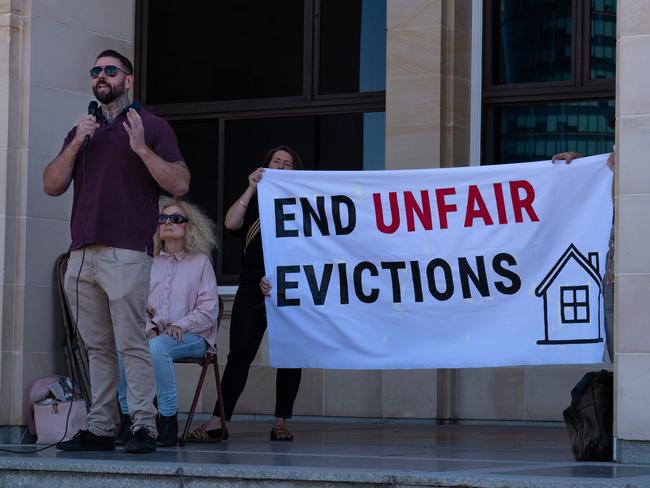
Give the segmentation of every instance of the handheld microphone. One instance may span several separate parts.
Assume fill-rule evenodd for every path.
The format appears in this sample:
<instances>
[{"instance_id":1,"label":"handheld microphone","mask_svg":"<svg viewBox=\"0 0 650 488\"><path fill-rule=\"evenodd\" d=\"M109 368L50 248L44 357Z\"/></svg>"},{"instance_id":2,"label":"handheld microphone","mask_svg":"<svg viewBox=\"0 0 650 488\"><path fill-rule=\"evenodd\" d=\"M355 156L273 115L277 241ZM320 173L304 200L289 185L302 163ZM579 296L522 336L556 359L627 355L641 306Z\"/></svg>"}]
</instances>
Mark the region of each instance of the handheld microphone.
<instances>
[{"instance_id":1,"label":"handheld microphone","mask_svg":"<svg viewBox=\"0 0 650 488\"><path fill-rule=\"evenodd\" d=\"M99 106L98 102L93 100L89 103L88 108L88 115L94 115L96 118L99 110ZM84 137L83 145L85 149L88 145L90 138L89 134Z\"/></svg>"}]
</instances>

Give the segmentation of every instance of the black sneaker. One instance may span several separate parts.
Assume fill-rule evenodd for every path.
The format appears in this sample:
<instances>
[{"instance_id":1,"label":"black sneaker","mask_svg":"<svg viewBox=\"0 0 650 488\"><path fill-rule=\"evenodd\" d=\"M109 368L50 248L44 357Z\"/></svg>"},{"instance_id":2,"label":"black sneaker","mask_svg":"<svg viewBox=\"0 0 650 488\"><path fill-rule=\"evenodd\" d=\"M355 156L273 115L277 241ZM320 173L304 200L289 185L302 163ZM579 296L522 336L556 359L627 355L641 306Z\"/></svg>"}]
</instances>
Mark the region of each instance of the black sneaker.
<instances>
[{"instance_id":1,"label":"black sneaker","mask_svg":"<svg viewBox=\"0 0 650 488\"><path fill-rule=\"evenodd\" d=\"M158 434L157 445L161 447L171 447L176 446L178 438L178 427L177 416L176 414L172 416L167 416L159 415L158 420Z\"/></svg>"},{"instance_id":2,"label":"black sneaker","mask_svg":"<svg viewBox=\"0 0 650 488\"><path fill-rule=\"evenodd\" d=\"M131 438L124 444L124 451L132 453L151 453L156 452L156 447L157 443L156 438L146 427L141 427L134 431Z\"/></svg>"},{"instance_id":3,"label":"black sneaker","mask_svg":"<svg viewBox=\"0 0 650 488\"><path fill-rule=\"evenodd\" d=\"M56 448L65 451L114 451L115 449L114 437L110 436L98 436L88 430L81 430L70 439L56 444Z\"/></svg>"},{"instance_id":4,"label":"black sneaker","mask_svg":"<svg viewBox=\"0 0 650 488\"><path fill-rule=\"evenodd\" d=\"M131 428L133 424L131 419L129 415L123 415L123 419L115 439L115 446L121 446L125 445L132 436Z\"/></svg>"}]
</instances>

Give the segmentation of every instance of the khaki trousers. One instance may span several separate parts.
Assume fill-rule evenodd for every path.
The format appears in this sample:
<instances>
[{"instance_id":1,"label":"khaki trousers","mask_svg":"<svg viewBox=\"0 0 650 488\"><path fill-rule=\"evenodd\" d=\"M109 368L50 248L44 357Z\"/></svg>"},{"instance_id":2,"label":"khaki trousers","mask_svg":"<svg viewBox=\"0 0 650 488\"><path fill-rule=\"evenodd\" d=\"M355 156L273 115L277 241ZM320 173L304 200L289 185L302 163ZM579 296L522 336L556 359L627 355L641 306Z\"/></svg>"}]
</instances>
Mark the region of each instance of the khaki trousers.
<instances>
[{"instance_id":1,"label":"khaki trousers","mask_svg":"<svg viewBox=\"0 0 650 488\"><path fill-rule=\"evenodd\" d=\"M128 408L136 431L140 427L145 427L157 434L155 419L157 413L153 403L155 392L155 379L149 347L145 335L145 317L149 288L149 281L152 258L143 252L97 245L88 245L84 249L71 252L64 281L65 290L69 300L73 316L79 314L78 329L88 351L92 400L88 421L89 431L102 436L113 436L115 431L115 417L117 402L118 374L117 351L123 359L126 371Z\"/></svg>"}]
</instances>

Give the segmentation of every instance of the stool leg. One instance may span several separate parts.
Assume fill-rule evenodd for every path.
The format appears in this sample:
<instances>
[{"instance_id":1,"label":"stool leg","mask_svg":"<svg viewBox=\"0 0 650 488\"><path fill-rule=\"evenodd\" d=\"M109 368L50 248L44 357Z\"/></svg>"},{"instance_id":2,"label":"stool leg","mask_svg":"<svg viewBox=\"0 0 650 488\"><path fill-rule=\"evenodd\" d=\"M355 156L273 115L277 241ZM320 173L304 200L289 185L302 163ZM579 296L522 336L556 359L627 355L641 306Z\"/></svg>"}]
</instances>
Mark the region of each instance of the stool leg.
<instances>
[{"instance_id":1,"label":"stool leg","mask_svg":"<svg viewBox=\"0 0 650 488\"><path fill-rule=\"evenodd\" d=\"M191 407L179 445L180 447L184 447L186 438L190 428L198 401L202 388L209 364L209 360L205 357L203 362L201 374L196 388Z\"/></svg>"}]
</instances>

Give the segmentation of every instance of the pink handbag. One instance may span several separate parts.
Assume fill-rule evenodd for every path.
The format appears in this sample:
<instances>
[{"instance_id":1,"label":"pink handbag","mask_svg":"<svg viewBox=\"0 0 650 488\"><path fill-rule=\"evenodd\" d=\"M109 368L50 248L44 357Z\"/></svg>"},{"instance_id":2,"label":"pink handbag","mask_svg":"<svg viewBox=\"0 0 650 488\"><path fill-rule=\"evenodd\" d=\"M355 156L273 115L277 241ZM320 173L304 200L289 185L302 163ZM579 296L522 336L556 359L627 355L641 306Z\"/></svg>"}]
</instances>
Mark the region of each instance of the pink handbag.
<instances>
[{"instance_id":1,"label":"pink handbag","mask_svg":"<svg viewBox=\"0 0 650 488\"><path fill-rule=\"evenodd\" d=\"M67 440L74 436L78 431L87 429L87 411L85 401L81 399L70 401L60 401L53 399L46 399L33 403L33 408L35 428L37 437L37 444L53 444L63 440ZM66 419L68 425L66 430Z\"/></svg>"},{"instance_id":2,"label":"pink handbag","mask_svg":"<svg viewBox=\"0 0 650 488\"><path fill-rule=\"evenodd\" d=\"M31 434L35 435L36 434L34 422L34 413L33 404L38 401L47 398L51 393L48 387L51 384L64 377L61 375L51 375L35 380L30 387L25 406L27 425Z\"/></svg>"}]
</instances>

